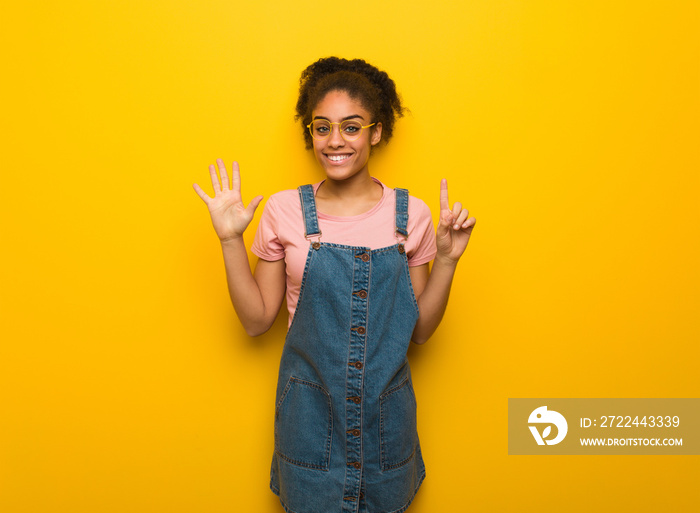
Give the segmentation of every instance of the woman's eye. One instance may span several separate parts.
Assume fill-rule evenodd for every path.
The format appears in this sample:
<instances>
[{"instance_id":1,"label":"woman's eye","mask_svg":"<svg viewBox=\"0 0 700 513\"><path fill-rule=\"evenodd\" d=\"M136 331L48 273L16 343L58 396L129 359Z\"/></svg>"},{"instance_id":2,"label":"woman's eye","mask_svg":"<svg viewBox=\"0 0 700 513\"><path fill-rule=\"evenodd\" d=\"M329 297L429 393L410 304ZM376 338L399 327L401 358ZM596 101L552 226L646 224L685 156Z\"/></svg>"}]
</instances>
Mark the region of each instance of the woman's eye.
<instances>
[{"instance_id":1,"label":"woman's eye","mask_svg":"<svg viewBox=\"0 0 700 513\"><path fill-rule=\"evenodd\" d=\"M318 125L320 126L316 126L316 131L317 133L324 134L328 132L329 131L329 127L324 125Z\"/></svg>"},{"instance_id":2,"label":"woman's eye","mask_svg":"<svg viewBox=\"0 0 700 513\"><path fill-rule=\"evenodd\" d=\"M352 134L357 133L360 129L361 128L357 125L349 125L344 127L344 131L347 133Z\"/></svg>"}]
</instances>

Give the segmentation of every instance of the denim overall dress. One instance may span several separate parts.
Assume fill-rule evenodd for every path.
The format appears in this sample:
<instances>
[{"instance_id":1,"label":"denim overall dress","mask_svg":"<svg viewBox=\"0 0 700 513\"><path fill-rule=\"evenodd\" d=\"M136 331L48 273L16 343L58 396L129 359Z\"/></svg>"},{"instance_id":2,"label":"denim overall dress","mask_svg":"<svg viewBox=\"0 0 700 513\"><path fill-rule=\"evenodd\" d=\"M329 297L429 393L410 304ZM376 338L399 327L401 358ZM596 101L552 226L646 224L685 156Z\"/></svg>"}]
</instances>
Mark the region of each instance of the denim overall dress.
<instances>
[{"instance_id":1,"label":"denim overall dress","mask_svg":"<svg viewBox=\"0 0 700 513\"><path fill-rule=\"evenodd\" d=\"M312 185L299 186L306 238L310 241L298 302L282 353L276 396L275 421L275 449L272 462L270 486L288 513L401 513L408 507L425 476L425 469L416 428L416 401L406 354L418 315L418 308L410 280L407 257L402 241L407 237L408 191L396 188L396 245L375 249L322 242Z\"/></svg>"}]
</instances>

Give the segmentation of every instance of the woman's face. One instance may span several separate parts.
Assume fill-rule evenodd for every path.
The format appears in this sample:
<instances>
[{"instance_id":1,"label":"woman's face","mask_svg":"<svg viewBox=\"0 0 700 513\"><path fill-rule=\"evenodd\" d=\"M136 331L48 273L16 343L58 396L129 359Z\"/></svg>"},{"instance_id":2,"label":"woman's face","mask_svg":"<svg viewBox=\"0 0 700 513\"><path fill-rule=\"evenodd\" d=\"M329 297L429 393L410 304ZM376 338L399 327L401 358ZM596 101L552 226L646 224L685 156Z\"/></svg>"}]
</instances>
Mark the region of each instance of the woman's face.
<instances>
[{"instance_id":1,"label":"woman's face","mask_svg":"<svg viewBox=\"0 0 700 513\"><path fill-rule=\"evenodd\" d=\"M369 128L363 129L357 140L347 141L341 136L339 125L331 125L332 129L330 135L322 140L313 139L313 146L315 157L325 171L329 180L346 180L364 172L368 173L368 163L371 147L377 144L381 139L381 122ZM348 119L353 119L360 122L364 126L372 124L371 113L364 109L360 102L353 99L344 91L330 91L316 106L312 112L312 120L319 119L324 119L333 123L339 123Z\"/></svg>"}]
</instances>

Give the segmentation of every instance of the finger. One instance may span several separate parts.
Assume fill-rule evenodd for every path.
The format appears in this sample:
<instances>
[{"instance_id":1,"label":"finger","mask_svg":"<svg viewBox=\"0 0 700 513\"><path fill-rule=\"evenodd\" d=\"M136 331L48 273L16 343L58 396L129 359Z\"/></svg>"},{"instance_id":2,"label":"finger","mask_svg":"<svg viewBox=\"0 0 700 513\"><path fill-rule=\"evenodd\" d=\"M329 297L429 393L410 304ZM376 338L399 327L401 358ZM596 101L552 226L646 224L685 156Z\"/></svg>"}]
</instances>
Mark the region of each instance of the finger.
<instances>
[{"instance_id":1,"label":"finger","mask_svg":"<svg viewBox=\"0 0 700 513\"><path fill-rule=\"evenodd\" d=\"M216 169L213 165L209 165L210 177L211 175L211 180L215 195L222 190L221 189L221 188L218 176Z\"/></svg>"},{"instance_id":2,"label":"finger","mask_svg":"<svg viewBox=\"0 0 700 513\"><path fill-rule=\"evenodd\" d=\"M449 210L448 190L447 185L447 180L443 178L441 181L440 200L440 210Z\"/></svg>"},{"instance_id":3,"label":"finger","mask_svg":"<svg viewBox=\"0 0 700 513\"><path fill-rule=\"evenodd\" d=\"M241 188L240 171L238 162L234 161L232 167L232 190L236 191L239 193L241 192Z\"/></svg>"},{"instance_id":4,"label":"finger","mask_svg":"<svg viewBox=\"0 0 700 513\"><path fill-rule=\"evenodd\" d=\"M459 230L460 229L464 227L463 225L467 219L469 213L467 209L462 209L458 216L457 216L455 221L454 224L455 229Z\"/></svg>"},{"instance_id":5,"label":"finger","mask_svg":"<svg viewBox=\"0 0 700 513\"><path fill-rule=\"evenodd\" d=\"M195 191L204 202L208 205L209 202L212 198L207 195L200 187L197 183L193 184L193 187Z\"/></svg>"},{"instance_id":6,"label":"finger","mask_svg":"<svg viewBox=\"0 0 700 513\"><path fill-rule=\"evenodd\" d=\"M448 234L450 227L451 222L448 218L447 220L445 215L441 215L439 219L438 225L436 229L436 238L440 239Z\"/></svg>"},{"instance_id":7,"label":"finger","mask_svg":"<svg viewBox=\"0 0 700 513\"><path fill-rule=\"evenodd\" d=\"M221 177L222 187L223 190L230 190L229 179L225 165L222 159L217 159L217 162Z\"/></svg>"},{"instance_id":8,"label":"finger","mask_svg":"<svg viewBox=\"0 0 700 513\"><path fill-rule=\"evenodd\" d=\"M459 216L462 211L462 204L459 202L455 202L451 211L453 216L452 218L453 226L454 229L459 229L459 225L457 224L457 220Z\"/></svg>"},{"instance_id":9,"label":"finger","mask_svg":"<svg viewBox=\"0 0 700 513\"><path fill-rule=\"evenodd\" d=\"M448 230L451 225L453 224L454 220L454 216L450 210L442 210L440 214L438 225L438 231L443 231Z\"/></svg>"}]
</instances>

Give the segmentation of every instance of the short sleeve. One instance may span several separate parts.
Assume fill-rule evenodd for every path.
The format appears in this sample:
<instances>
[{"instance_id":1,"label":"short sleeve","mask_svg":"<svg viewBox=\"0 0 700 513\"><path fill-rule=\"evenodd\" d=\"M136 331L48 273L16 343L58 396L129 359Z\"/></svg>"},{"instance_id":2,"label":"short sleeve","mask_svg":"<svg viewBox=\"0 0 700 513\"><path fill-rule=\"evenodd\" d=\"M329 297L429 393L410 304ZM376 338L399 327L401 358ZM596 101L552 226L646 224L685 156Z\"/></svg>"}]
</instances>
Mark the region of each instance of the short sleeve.
<instances>
[{"instance_id":1,"label":"short sleeve","mask_svg":"<svg viewBox=\"0 0 700 513\"><path fill-rule=\"evenodd\" d=\"M429 208L425 202L410 195L409 200L409 245L407 243L409 267L418 266L429 262L435 258L437 252L436 243L436 237L432 220L432 215Z\"/></svg>"},{"instance_id":2,"label":"short sleeve","mask_svg":"<svg viewBox=\"0 0 700 513\"><path fill-rule=\"evenodd\" d=\"M284 247L280 241L278 231L279 223L274 195L266 202L255 236L251 249L252 253L264 260L275 261L285 258Z\"/></svg>"}]
</instances>

